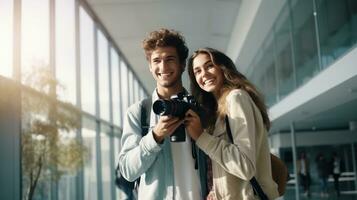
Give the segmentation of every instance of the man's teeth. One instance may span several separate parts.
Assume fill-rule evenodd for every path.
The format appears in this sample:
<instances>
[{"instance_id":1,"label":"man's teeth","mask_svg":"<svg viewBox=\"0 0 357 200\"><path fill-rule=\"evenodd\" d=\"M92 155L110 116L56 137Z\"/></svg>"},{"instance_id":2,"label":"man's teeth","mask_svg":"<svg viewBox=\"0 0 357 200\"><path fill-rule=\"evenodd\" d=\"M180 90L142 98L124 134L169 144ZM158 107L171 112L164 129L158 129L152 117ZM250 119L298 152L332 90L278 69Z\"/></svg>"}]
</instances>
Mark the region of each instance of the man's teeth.
<instances>
[{"instance_id":1,"label":"man's teeth","mask_svg":"<svg viewBox=\"0 0 357 200\"><path fill-rule=\"evenodd\" d=\"M159 73L160 76L168 76L172 74L173 73Z\"/></svg>"}]
</instances>

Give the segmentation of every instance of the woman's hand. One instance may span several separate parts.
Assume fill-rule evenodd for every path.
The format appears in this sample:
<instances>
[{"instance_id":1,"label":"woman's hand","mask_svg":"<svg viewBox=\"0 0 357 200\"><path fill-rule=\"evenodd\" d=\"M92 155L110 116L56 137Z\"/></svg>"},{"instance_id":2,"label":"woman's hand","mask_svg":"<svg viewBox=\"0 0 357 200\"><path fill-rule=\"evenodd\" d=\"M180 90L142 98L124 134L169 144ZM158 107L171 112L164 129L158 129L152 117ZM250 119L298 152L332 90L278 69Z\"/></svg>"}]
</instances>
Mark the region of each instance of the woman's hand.
<instances>
[{"instance_id":1,"label":"woman's hand","mask_svg":"<svg viewBox=\"0 0 357 200\"><path fill-rule=\"evenodd\" d=\"M196 141L198 137L202 134L203 130L201 123L200 118L197 113L196 113L190 109L186 112L185 116L184 123L187 130L187 131L192 138Z\"/></svg>"}]
</instances>

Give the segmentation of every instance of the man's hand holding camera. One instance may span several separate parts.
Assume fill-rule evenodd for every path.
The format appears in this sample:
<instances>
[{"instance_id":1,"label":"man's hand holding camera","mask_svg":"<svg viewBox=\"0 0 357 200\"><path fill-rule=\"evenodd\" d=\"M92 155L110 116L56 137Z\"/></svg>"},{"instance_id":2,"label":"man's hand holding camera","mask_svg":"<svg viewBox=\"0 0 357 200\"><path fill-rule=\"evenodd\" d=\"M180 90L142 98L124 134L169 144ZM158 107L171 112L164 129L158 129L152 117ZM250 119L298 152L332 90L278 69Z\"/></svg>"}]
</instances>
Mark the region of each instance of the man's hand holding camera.
<instances>
[{"instance_id":1,"label":"man's hand holding camera","mask_svg":"<svg viewBox=\"0 0 357 200\"><path fill-rule=\"evenodd\" d=\"M178 117L171 116L167 116L163 115L164 116L160 116L159 120L155 127L153 128L153 132L154 138L157 143L162 143L162 142L166 136L169 136L174 133L175 130L182 124L183 120Z\"/></svg>"}]
</instances>

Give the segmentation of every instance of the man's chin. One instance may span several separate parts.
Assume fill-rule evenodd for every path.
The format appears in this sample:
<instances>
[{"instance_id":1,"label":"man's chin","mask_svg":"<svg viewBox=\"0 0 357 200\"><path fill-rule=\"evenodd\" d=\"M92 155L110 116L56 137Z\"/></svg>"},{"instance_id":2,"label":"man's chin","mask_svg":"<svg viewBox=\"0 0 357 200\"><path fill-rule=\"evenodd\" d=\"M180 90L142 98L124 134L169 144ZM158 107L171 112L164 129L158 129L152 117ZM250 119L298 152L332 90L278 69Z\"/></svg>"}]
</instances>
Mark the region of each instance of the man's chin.
<instances>
[{"instance_id":1,"label":"man's chin","mask_svg":"<svg viewBox=\"0 0 357 200\"><path fill-rule=\"evenodd\" d=\"M174 87L178 84L180 83L175 81L173 82L163 82L159 83L160 86L166 88L170 88Z\"/></svg>"}]
</instances>

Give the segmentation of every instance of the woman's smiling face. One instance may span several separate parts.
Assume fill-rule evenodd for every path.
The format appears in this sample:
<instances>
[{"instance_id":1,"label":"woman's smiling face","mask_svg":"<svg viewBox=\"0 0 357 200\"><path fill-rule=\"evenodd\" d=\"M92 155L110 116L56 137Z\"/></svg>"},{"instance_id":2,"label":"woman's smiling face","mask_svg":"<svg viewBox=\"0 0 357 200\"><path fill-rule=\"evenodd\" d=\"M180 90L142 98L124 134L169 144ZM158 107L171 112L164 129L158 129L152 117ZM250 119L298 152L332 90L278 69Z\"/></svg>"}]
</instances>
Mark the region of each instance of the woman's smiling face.
<instances>
[{"instance_id":1,"label":"woman's smiling face","mask_svg":"<svg viewBox=\"0 0 357 200\"><path fill-rule=\"evenodd\" d=\"M202 89L207 92L211 92L217 97L223 85L224 79L223 72L221 68L213 63L209 55L205 53L200 53L194 58L193 63L193 73L195 77L196 81L200 87Z\"/></svg>"}]
</instances>

